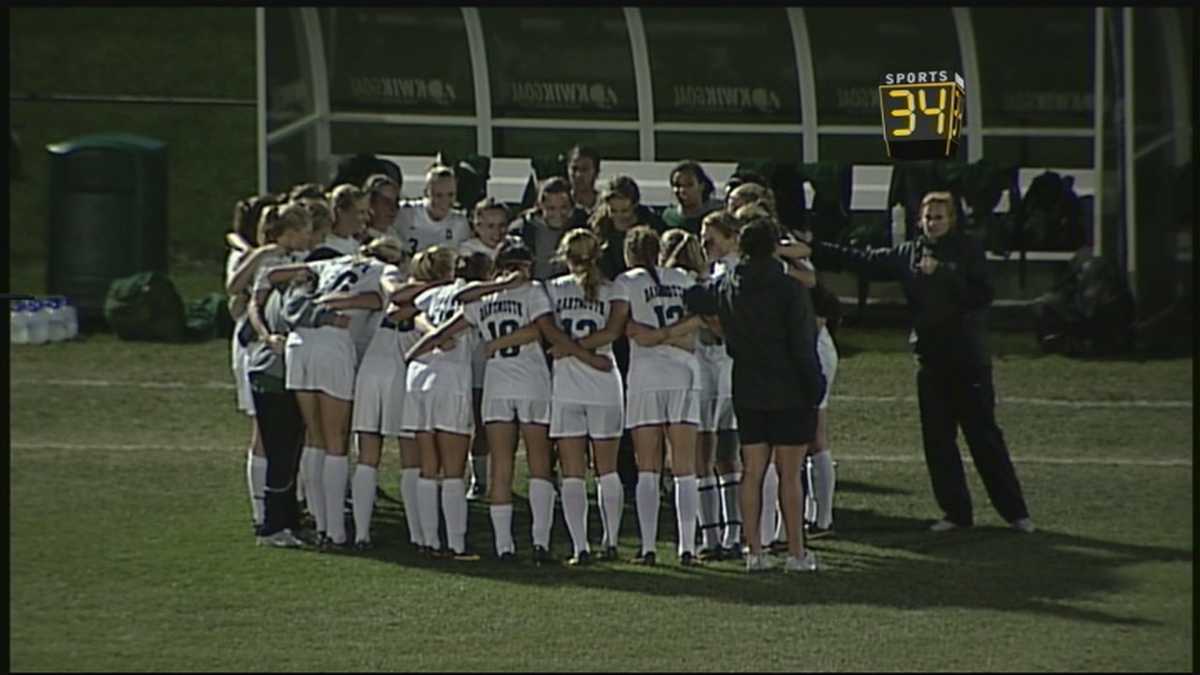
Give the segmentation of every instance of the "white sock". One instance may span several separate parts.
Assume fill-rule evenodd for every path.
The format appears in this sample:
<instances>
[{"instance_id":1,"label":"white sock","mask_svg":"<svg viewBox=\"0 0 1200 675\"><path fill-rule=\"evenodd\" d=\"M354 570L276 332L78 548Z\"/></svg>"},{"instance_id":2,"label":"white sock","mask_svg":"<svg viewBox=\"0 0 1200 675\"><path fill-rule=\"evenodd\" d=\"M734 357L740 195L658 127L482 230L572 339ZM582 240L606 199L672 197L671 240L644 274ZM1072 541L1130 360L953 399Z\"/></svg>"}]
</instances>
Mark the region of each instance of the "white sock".
<instances>
[{"instance_id":1,"label":"white sock","mask_svg":"<svg viewBox=\"0 0 1200 675\"><path fill-rule=\"evenodd\" d=\"M297 503L302 502L306 502L305 486L305 482L307 479L307 473L303 462L302 460L298 462L296 480L296 495Z\"/></svg>"},{"instance_id":2,"label":"white sock","mask_svg":"<svg viewBox=\"0 0 1200 675\"><path fill-rule=\"evenodd\" d=\"M438 485L437 480L419 477L417 483L418 508L422 533L422 541L425 546L429 546L435 549L442 549L438 530L439 520Z\"/></svg>"},{"instance_id":3,"label":"white sock","mask_svg":"<svg viewBox=\"0 0 1200 675\"><path fill-rule=\"evenodd\" d=\"M723 517L725 524L722 546L726 548L740 547L739 541L741 537L741 517L739 499L740 483L742 475L739 471L721 475L719 480Z\"/></svg>"},{"instance_id":4,"label":"white sock","mask_svg":"<svg viewBox=\"0 0 1200 675\"><path fill-rule=\"evenodd\" d=\"M699 507L698 480L694 475L675 477L675 496L678 534L679 538L678 547L678 553L681 557L684 552L695 553L695 539L697 518Z\"/></svg>"},{"instance_id":5,"label":"white sock","mask_svg":"<svg viewBox=\"0 0 1200 675\"><path fill-rule=\"evenodd\" d=\"M599 477L597 486L598 498L604 529L603 547L616 547L618 542L623 506L623 488L619 475L615 471Z\"/></svg>"},{"instance_id":6,"label":"white sock","mask_svg":"<svg viewBox=\"0 0 1200 675\"><path fill-rule=\"evenodd\" d=\"M529 479L529 498L532 515L532 539L534 545L549 548L554 509L555 495L553 484L548 480L533 478Z\"/></svg>"},{"instance_id":7,"label":"white sock","mask_svg":"<svg viewBox=\"0 0 1200 675\"><path fill-rule=\"evenodd\" d=\"M487 465L488 455L477 456L472 455L471 459L472 475L473 484L485 489L487 484Z\"/></svg>"},{"instance_id":8,"label":"white sock","mask_svg":"<svg viewBox=\"0 0 1200 675\"><path fill-rule=\"evenodd\" d=\"M835 487L835 475L832 457L827 448L812 456L812 479L814 494L817 505L817 526L823 528L832 527L833 519L833 502Z\"/></svg>"},{"instance_id":9,"label":"white sock","mask_svg":"<svg viewBox=\"0 0 1200 675\"><path fill-rule=\"evenodd\" d=\"M779 478L774 462L767 465L763 481L760 526L760 543L764 546L768 546L774 538L776 526L778 491Z\"/></svg>"},{"instance_id":10,"label":"white sock","mask_svg":"<svg viewBox=\"0 0 1200 675\"><path fill-rule=\"evenodd\" d=\"M590 551L587 539L587 520L588 504L585 484L583 478L563 478L562 483L562 495L564 515L573 544L576 555L584 551Z\"/></svg>"},{"instance_id":11,"label":"white sock","mask_svg":"<svg viewBox=\"0 0 1200 675\"><path fill-rule=\"evenodd\" d=\"M305 466L306 476L306 502L308 510L314 519L317 531L322 533L326 531L325 507L324 509L322 473L325 459L325 453L323 449L315 447L305 447L302 456L302 462Z\"/></svg>"},{"instance_id":12,"label":"white sock","mask_svg":"<svg viewBox=\"0 0 1200 675\"><path fill-rule=\"evenodd\" d=\"M422 545L424 540L420 517L420 501L418 497L418 481L420 477L420 468L404 468L401 473L400 490L410 537L411 544Z\"/></svg>"},{"instance_id":13,"label":"white sock","mask_svg":"<svg viewBox=\"0 0 1200 675\"><path fill-rule=\"evenodd\" d=\"M655 472L639 472L639 477L636 489L636 500L642 547L641 554L655 551L659 510L660 505L659 490L660 473Z\"/></svg>"},{"instance_id":14,"label":"white sock","mask_svg":"<svg viewBox=\"0 0 1200 675\"><path fill-rule=\"evenodd\" d=\"M247 453L246 474L252 509L252 519L256 525L260 525L264 522L265 512L265 495L267 462L265 457L260 457L253 454L253 448L249 448Z\"/></svg>"},{"instance_id":15,"label":"white sock","mask_svg":"<svg viewBox=\"0 0 1200 675\"><path fill-rule=\"evenodd\" d=\"M442 484L441 504L445 518L448 543L450 548L459 553L465 551L465 537L467 530L467 509L465 480L461 478L446 478Z\"/></svg>"},{"instance_id":16,"label":"white sock","mask_svg":"<svg viewBox=\"0 0 1200 675\"><path fill-rule=\"evenodd\" d=\"M698 480L699 510L699 519L704 549L709 550L714 549L720 545L720 497L718 493L717 480L712 474Z\"/></svg>"},{"instance_id":17,"label":"white sock","mask_svg":"<svg viewBox=\"0 0 1200 675\"><path fill-rule=\"evenodd\" d=\"M512 535L513 504L508 504L490 505L490 512L494 535L497 556L506 552L515 552L515 545Z\"/></svg>"},{"instance_id":18,"label":"white sock","mask_svg":"<svg viewBox=\"0 0 1200 675\"><path fill-rule=\"evenodd\" d=\"M352 499L356 541L370 541L370 526L375 500L377 485L377 468L363 464L357 464L353 478Z\"/></svg>"},{"instance_id":19,"label":"white sock","mask_svg":"<svg viewBox=\"0 0 1200 675\"><path fill-rule=\"evenodd\" d=\"M337 544L345 543L346 537L344 519L344 506L349 462L347 456L326 455L322 472L322 485L325 507L326 535Z\"/></svg>"}]
</instances>

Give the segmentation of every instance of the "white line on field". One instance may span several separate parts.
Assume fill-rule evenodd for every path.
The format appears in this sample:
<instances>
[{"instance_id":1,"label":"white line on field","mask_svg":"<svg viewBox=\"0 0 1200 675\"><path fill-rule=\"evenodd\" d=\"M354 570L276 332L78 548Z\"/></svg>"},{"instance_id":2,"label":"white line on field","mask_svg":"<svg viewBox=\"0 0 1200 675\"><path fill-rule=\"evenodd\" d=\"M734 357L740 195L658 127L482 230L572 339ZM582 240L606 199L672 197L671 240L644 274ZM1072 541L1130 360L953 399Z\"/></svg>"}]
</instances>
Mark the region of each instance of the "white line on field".
<instances>
[{"instance_id":1,"label":"white line on field","mask_svg":"<svg viewBox=\"0 0 1200 675\"><path fill-rule=\"evenodd\" d=\"M1018 397L997 397L997 404L1021 404L1076 408L1145 408L1192 409L1193 402L1188 400L1074 400ZM109 388L126 387L150 389L209 389L234 390L234 385L229 382L184 383L176 382L130 382L82 379L57 379L35 380L11 380L11 385L31 385L77 387L96 387ZM915 396L876 396L832 395L833 401L885 403L903 402L914 403L918 400Z\"/></svg>"},{"instance_id":2,"label":"white line on field","mask_svg":"<svg viewBox=\"0 0 1200 675\"><path fill-rule=\"evenodd\" d=\"M10 444L13 449L88 450L117 451L154 451L165 450L189 452L244 452L245 448L236 444L225 446L195 446L140 444L79 444L23 441ZM1026 457L1013 456L1011 461L1026 464L1104 466L1175 467L1192 467L1192 459L1078 458ZM920 456L899 456L837 454L836 461L914 464L924 464L924 458ZM965 462L974 463L970 456L962 456ZM523 455L525 451L521 447L516 454Z\"/></svg>"}]
</instances>

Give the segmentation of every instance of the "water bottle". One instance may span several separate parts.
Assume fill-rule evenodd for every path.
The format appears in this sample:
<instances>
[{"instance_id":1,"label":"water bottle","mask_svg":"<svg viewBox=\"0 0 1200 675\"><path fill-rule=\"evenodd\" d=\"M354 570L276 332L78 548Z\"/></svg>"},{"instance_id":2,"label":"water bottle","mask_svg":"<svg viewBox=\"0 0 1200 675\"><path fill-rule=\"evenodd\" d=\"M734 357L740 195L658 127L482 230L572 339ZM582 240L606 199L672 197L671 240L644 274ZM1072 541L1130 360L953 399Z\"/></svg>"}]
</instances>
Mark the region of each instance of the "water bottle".
<instances>
[{"instance_id":1,"label":"water bottle","mask_svg":"<svg viewBox=\"0 0 1200 675\"><path fill-rule=\"evenodd\" d=\"M65 318L63 308L63 299L60 297L51 297L44 300L44 311L47 315L48 337L48 342L59 342L66 339L66 329Z\"/></svg>"},{"instance_id":2,"label":"water bottle","mask_svg":"<svg viewBox=\"0 0 1200 675\"><path fill-rule=\"evenodd\" d=\"M42 309L42 303L37 300L30 300L25 305L25 313L28 321L29 339L29 344L45 344L48 340L48 316Z\"/></svg>"},{"instance_id":3,"label":"water bottle","mask_svg":"<svg viewBox=\"0 0 1200 675\"><path fill-rule=\"evenodd\" d=\"M11 344L29 344L29 321L25 311L25 301L15 301L10 304L10 340Z\"/></svg>"},{"instance_id":4,"label":"water bottle","mask_svg":"<svg viewBox=\"0 0 1200 675\"><path fill-rule=\"evenodd\" d=\"M896 246L905 241L907 232L906 215L906 210L902 204L895 204L891 209L891 228L892 246Z\"/></svg>"},{"instance_id":5,"label":"water bottle","mask_svg":"<svg viewBox=\"0 0 1200 675\"><path fill-rule=\"evenodd\" d=\"M64 324L66 328L66 339L71 340L78 336L79 330L77 310L71 302L69 298L63 297L63 306Z\"/></svg>"}]
</instances>

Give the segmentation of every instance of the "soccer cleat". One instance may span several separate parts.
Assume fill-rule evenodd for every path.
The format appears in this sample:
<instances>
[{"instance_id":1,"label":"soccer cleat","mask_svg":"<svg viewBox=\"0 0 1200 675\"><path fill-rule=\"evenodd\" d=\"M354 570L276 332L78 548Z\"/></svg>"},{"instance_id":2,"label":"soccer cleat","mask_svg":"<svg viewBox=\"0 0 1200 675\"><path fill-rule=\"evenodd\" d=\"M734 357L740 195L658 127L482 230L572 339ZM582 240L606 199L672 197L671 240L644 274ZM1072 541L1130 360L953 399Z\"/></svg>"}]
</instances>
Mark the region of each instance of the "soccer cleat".
<instances>
[{"instance_id":1,"label":"soccer cleat","mask_svg":"<svg viewBox=\"0 0 1200 675\"><path fill-rule=\"evenodd\" d=\"M799 558L789 555L784 565L784 573L797 572L815 572L818 568L817 554L811 550L807 550L804 557Z\"/></svg>"},{"instance_id":2,"label":"soccer cleat","mask_svg":"<svg viewBox=\"0 0 1200 675\"><path fill-rule=\"evenodd\" d=\"M724 557L724 550L719 547L715 547L715 548L701 549L698 555L700 561L708 562L709 561L721 561Z\"/></svg>"},{"instance_id":3,"label":"soccer cleat","mask_svg":"<svg viewBox=\"0 0 1200 675\"><path fill-rule=\"evenodd\" d=\"M482 558L477 554L468 549L464 549L463 551L456 551L452 549L448 549L448 557L457 561L477 561Z\"/></svg>"},{"instance_id":4,"label":"soccer cleat","mask_svg":"<svg viewBox=\"0 0 1200 675\"><path fill-rule=\"evenodd\" d=\"M485 486L478 482L472 482L471 486L466 495L466 499L469 501L475 501L481 499L485 496L486 492Z\"/></svg>"},{"instance_id":5,"label":"soccer cleat","mask_svg":"<svg viewBox=\"0 0 1200 675\"><path fill-rule=\"evenodd\" d=\"M934 532L945 532L960 528L959 525L946 519L941 519L929 527L929 531Z\"/></svg>"},{"instance_id":6,"label":"soccer cleat","mask_svg":"<svg viewBox=\"0 0 1200 675\"><path fill-rule=\"evenodd\" d=\"M427 545L423 545L418 548L419 555L425 558L433 560L443 559L447 557L447 556L443 549L437 548Z\"/></svg>"},{"instance_id":7,"label":"soccer cleat","mask_svg":"<svg viewBox=\"0 0 1200 675\"><path fill-rule=\"evenodd\" d=\"M633 564L648 566L655 566L656 562L656 554L653 550L648 552L645 552L636 557L632 560Z\"/></svg>"},{"instance_id":8,"label":"soccer cleat","mask_svg":"<svg viewBox=\"0 0 1200 675\"><path fill-rule=\"evenodd\" d=\"M294 535L290 529L285 528L270 535L260 536L256 539L259 546L268 546L282 548L300 548L304 547L305 543Z\"/></svg>"},{"instance_id":9,"label":"soccer cleat","mask_svg":"<svg viewBox=\"0 0 1200 675\"><path fill-rule=\"evenodd\" d=\"M539 566L555 562L549 551L546 547L534 545L532 557L534 564Z\"/></svg>"},{"instance_id":10,"label":"soccer cleat","mask_svg":"<svg viewBox=\"0 0 1200 675\"><path fill-rule=\"evenodd\" d=\"M824 528L814 525L806 527L806 538L812 540L829 536L834 533L832 526Z\"/></svg>"},{"instance_id":11,"label":"soccer cleat","mask_svg":"<svg viewBox=\"0 0 1200 675\"><path fill-rule=\"evenodd\" d=\"M350 544L349 540L338 543L328 536L323 536L318 546L321 551L331 552L344 551L350 549Z\"/></svg>"},{"instance_id":12,"label":"soccer cleat","mask_svg":"<svg viewBox=\"0 0 1200 675\"><path fill-rule=\"evenodd\" d=\"M578 553L568 561L568 566L577 567L588 565L592 560L591 552L585 550Z\"/></svg>"},{"instance_id":13,"label":"soccer cleat","mask_svg":"<svg viewBox=\"0 0 1200 675\"><path fill-rule=\"evenodd\" d=\"M1009 526L1018 531L1029 534L1035 532L1036 528L1030 518L1026 517L1024 518L1020 518L1011 522Z\"/></svg>"},{"instance_id":14,"label":"soccer cleat","mask_svg":"<svg viewBox=\"0 0 1200 675\"><path fill-rule=\"evenodd\" d=\"M614 561L618 559L618 550L616 546L608 546L599 556L601 560L608 561Z\"/></svg>"},{"instance_id":15,"label":"soccer cleat","mask_svg":"<svg viewBox=\"0 0 1200 675\"><path fill-rule=\"evenodd\" d=\"M506 551L498 555L498 560L503 563L515 563L517 560L516 552L512 551Z\"/></svg>"},{"instance_id":16,"label":"soccer cleat","mask_svg":"<svg viewBox=\"0 0 1200 675\"><path fill-rule=\"evenodd\" d=\"M701 562L691 551L685 551L680 557L679 562L682 567L697 567L701 566Z\"/></svg>"},{"instance_id":17,"label":"soccer cleat","mask_svg":"<svg viewBox=\"0 0 1200 675\"><path fill-rule=\"evenodd\" d=\"M358 540L353 543L353 550L356 552L363 552L368 551L373 549L374 547L373 543L369 540Z\"/></svg>"},{"instance_id":18,"label":"soccer cleat","mask_svg":"<svg viewBox=\"0 0 1200 675\"><path fill-rule=\"evenodd\" d=\"M771 553L785 553L788 549L788 545L786 541L779 540L775 540L767 547Z\"/></svg>"},{"instance_id":19,"label":"soccer cleat","mask_svg":"<svg viewBox=\"0 0 1200 675\"><path fill-rule=\"evenodd\" d=\"M721 559L726 560L741 560L744 556L741 546L735 545L736 546L724 547L721 550Z\"/></svg>"},{"instance_id":20,"label":"soccer cleat","mask_svg":"<svg viewBox=\"0 0 1200 675\"><path fill-rule=\"evenodd\" d=\"M776 566L776 562L766 553L760 553L758 554L750 553L745 554L745 564L747 573L755 573L764 572L772 569Z\"/></svg>"}]
</instances>

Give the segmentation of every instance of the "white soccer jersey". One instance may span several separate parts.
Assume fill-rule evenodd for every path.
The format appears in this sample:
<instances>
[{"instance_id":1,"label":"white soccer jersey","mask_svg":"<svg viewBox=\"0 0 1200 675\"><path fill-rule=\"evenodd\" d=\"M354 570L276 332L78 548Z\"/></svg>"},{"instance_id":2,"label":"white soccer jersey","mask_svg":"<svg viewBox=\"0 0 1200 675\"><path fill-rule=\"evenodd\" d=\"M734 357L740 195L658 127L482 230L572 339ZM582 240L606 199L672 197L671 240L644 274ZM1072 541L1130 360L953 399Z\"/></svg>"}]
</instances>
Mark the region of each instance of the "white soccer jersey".
<instances>
[{"instance_id":1,"label":"white soccer jersey","mask_svg":"<svg viewBox=\"0 0 1200 675\"><path fill-rule=\"evenodd\" d=\"M343 255L350 255L358 251L361 245L357 240L351 237L341 237L330 232L323 240L322 245L337 251Z\"/></svg>"},{"instance_id":2,"label":"white soccer jersey","mask_svg":"<svg viewBox=\"0 0 1200 675\"><path fill-rule=\"evenodd\" d=\"M655 328L662 328L676 324L683 319L685 312L682 295L684 291L696 283L686 272L676 269L655 267L660 283L656 284L646 268L634 268L620 275L616 281L623 286L630 305L630 320ZM643 347L631 338L628 383L628 393L633 394L648 391L699 389L700 384L695 378L698 368L695 357L689 352L670 345Z\"/></svg>"},{"instance_id":3,"label":"white soccer jersey","mask_svg":"<svg viewBox=\"0 0 1200 675\"><path fill-rule=\"evenodd\" d=\"M611 303L615 301L628 301L623 284L605 283L599 286L596 301L589 301L574 275L566 274L549 280L546 287L553 305L557 325L572 339L581 340L604 328L611 315ZM597 353L611 359L614 367L608 372L600 371L572 357L555 360L553 366L553 399L560 402L594 405L621 406L623 401L623 385L609 344L598 349Z\"/></svg>"},{"instance_id":4,"label":"white soccer jersey","mask_svg":"<svg viewBox=\"0 0 1200 675\"><path fill-rule=\"evenodd\" d=\"M702 339L696 353L701 362L701 367L707 370L706 377L715 378L715 391L711 392L713 396L724 398L732 396L732 374L733 360L728 354L724 341L706 328L702 328L700 333L708 339ZM730 254L712 261L710 265L710 277L714 280L733 271L740 260L736 254ZM707 345L705 341L714 343Z\"/></svg>"},{"instance_id":5,"label":"white soccer jersey","mask_svg":"<svg viewBox=\"0 0 1200 675\"><path fill-rule=\"evenodd\" d=\"M551 392L550 374L539 339L516 347L510 347L497 351L487 362L483 391L484 399L501 398L549 401ZM492 293L464 306L466 320L478 329L481 340L488 341L510 334L533 323L536 319L552 313L549 296L540 282L532 281L519 287Z\"/></svg>"},{"instance_id":6,"label":"white soccer jersey","mask_svg":"<svg viewBox=\"0 0 1200 675\"><path fill-rule=\"evenodd\" d=\"M442 221L432 221L426 208L424 199L401 201L392 228L392 234L403 242L410 256L431 246L444 245L457 250L462 242L471 237L471 230L467 218L461 211L453 210Z\"/></svg>"},{"instance_id":7,"label":"white soccer jersey","mask_svg":"<svg viewBox=\"0 0 1200 675\"><path fill-rule=\"evenodd\" d=\"M373 258L358 258L354 256L341 256L341 257L307 263L308 267L318 276L316 298L332 293L346 293L357 294L370 291L380 294L380 280L386 264ZM379 320L377 311L361 309L347 309L338 311L350 317L349 333L355 345L357 362L361 362Z\"/></svg>"},{"instance_id":8,"label":"white soccer jersey","mask_svg":"<svg viewBox=\"0 0 1200 675\"><path fill-rule=\"evenodd\" d=\"M413 328L411 320L400 322L390 320L384 311L368 312L374 330L360 360L360 367L403 368L403 355L399 347L399 337L401 328L411 332ZM384 296L383 283L385 279L391 279L398 283L405 279L397 266L386 264L382 268L379 278L378 287L380 294ZM386 297L384 301L386 309Z\"/></svg>"},{"instance_id":9,"label":"white soccer jersey","mask_svg":"<svg viewBox=\"0 0 1200 675\"><path fill-rule=\"evenodd\" d=\"M271 285L267 279L268 273L275 268L284 265L292 264L299 261L295 259L293 254L277 252L278 253L268 254L262 259L254 275L254 280L251 286L251 295L257 295L260 293L271 289Z\"/></svg>"},{"instance_id":10,"label":"white soccer jersey","mask_svg":"<svg viewBox=\"0 0 1200 675\"><path fill-rule=\"evenodd\" d=\"M464 257L478 253L482 253L488 256L494 261L498 253L499 247L490 247L477 237L472 237L462 242L458 250L460 257Z\"/></svg>"},{"instance_id":11,"label":"white soccer jersey","mask_svg":"<svg viewBox=\"0 0 1200 675\"><path fill-rule=\"evenodd\" d=\"M407 391L431 391L436 389L458 393L469 392L471 385L471 354L476 340L475 331L467 330L455 336L455 346L447 351L437 347L407 365ZM437 327L450 320L459 308L458 303L453 302L453 297L468 283L462 279L456 279L454 283L430 289L420 294L413 303L422 312L433 326Z\"/></svg>"}]
</instances>

